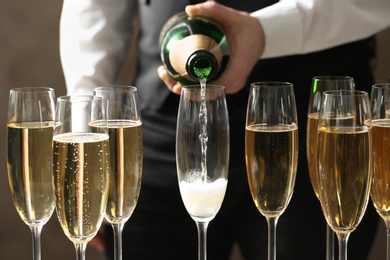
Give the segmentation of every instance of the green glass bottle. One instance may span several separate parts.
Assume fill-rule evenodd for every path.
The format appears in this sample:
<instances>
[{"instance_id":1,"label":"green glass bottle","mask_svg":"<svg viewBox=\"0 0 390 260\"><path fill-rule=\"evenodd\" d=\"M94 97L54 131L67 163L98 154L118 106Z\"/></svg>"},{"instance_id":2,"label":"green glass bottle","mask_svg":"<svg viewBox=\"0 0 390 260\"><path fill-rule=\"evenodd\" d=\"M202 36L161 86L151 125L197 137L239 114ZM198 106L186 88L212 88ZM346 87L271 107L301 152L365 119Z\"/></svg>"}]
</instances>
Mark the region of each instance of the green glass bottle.
<instances>
[{"instance_id":1,"label":"green glass bottle","mask_svg":"<svg viewBox=\"0 0 390 260\"><path fill-rule=\"evenodd\" d=\"M185 12L181 12L170 18L162 28L160 36L160 51L161 59L170 76L175 80L185 85L197 83L201 80L206 81L211 81L217 79L225 69L229 59L229 45L226 36L218 24L208 19L201 17L188 17Z\"/></svg>"}]
</instances>

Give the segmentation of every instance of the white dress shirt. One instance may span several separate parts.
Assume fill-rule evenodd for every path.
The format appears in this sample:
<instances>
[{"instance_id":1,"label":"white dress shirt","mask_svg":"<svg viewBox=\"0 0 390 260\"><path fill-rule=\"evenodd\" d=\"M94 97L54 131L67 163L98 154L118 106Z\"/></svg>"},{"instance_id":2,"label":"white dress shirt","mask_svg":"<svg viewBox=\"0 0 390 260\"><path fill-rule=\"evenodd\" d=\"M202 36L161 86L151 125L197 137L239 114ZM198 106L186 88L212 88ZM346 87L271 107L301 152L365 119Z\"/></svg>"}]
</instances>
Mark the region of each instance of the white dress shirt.
<instances>
[{"instance_id":1,"label":"white dress shirt","mask_svg":"<svg viewBox=\"0 0 390 260\"><path fill-rule=\"evenodd\" d=\"M325 49L371 36L384 29L390 26L390 0L282 0L273 5L250 14L259 19L263 27L266 41L265 48L262 58L270 58L295 54L302 54Z\"/></svg>"}]
</instances>

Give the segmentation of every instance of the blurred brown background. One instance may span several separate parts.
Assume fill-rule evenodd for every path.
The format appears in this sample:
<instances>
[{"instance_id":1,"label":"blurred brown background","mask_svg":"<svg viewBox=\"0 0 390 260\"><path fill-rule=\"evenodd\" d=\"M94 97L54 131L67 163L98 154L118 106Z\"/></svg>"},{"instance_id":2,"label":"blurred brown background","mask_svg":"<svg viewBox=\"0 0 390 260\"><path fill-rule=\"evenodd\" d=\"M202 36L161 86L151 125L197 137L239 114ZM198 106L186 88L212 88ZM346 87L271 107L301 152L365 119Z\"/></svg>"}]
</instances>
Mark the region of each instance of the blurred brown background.
<instances>
[{"instance_id":1,"label":"blurred brown background","mask_svg":"<svg viewBox=\"0 0 390 260\"><path fill-rule=\"evenodd\" d=\"M0 0L0 111L4 111L0 115L1 130L0 135L0 165L1 169L0 180L0 259L32 259L31 236L29 228L22 222L13 205L7 179L5 149L6 145L5 134L6 116L9 90L14 87L29 86L50 86L55 88L56 96L64 95L66 91L59 56L58 27L62 1L42 0L29 1L25 0ZM54 213L52 219L44 226L42 234L42 259L75 259L73 244L66 238ZM390 30L385 30L378 35L378 58L374 63L376 82L385 82L390 75ZM372 251L370 260L385 259L385 245L386 237L384 225L380 225L375 246ZM88 247L86 259L102 259L93 248ZM232 259L240 259L237 252L234 252ZM349 250L358 250L350 247Z\"/></svg>"}]
</instances>

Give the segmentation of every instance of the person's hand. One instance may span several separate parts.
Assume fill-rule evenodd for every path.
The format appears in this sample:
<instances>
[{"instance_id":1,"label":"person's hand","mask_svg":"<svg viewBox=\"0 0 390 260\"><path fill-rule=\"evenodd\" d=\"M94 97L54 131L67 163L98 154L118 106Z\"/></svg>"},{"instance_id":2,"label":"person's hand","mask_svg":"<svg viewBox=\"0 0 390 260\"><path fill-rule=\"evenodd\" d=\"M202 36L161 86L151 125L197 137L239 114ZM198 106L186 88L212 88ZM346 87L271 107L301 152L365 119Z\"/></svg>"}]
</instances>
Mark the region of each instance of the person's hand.
<instances>
[{"instance_id":1,"label":"person's hand","mask_svg":"<svg viewBox=\"0 0 390 260\"><path fill-rule=\"evenodd\" d=\"M178 96L181 92L182 84L178 82L177 82L171 78L163 65L161 65L160 67L159 65L158 71L157 71L160 78L172 92L178 94Z\"/></svg>"},{"instance_id":2,"label":"person's hand","mask_svg":"<svg viewBox=\"0 0 390 260\"><path fill-rule=\"evenodd\" d=\"M103 225L110 225L110 223L104 217L103 221L101 228L92 240L88 242L88 245L95 248L98 252L103 253L106 249L106 245L104 236L104 227Z\"/></svg>"},{"instance_id":3,"label":"person's hand","mask_svg":"<svg viewBox=\"0 0 390 260\"><path fill-rule=\"evenodd\" d=\"M104 236L105 235L101 233L99 231L91 241L89 241L88 245L95 248L98 252L103 253L105 251L106 247Z\"/></svg>"},{"instance_id":4,"label":"person's hand","mask_svg":"<svg viewBox=\"0 0 390 260\"><path fill-rule=\"evenodd\" d=\"M252 69L264 51L265 43L265 36L260 22L256 18L251 17L249 13L240 11L224 6L213 1L207 1L203 3L195 5L190 5L186 7L186 13L190 16L200 16L209 17L220 23L224 30L230 44L230 56L228 64L224 72L219 79L212 83L219 84L226 86L226 93L235 93L243 88ZM158 70L159 76L171 91L179 95L182 85L171 79L165 69L162 65Z\"/></svg>"}]
</instances>

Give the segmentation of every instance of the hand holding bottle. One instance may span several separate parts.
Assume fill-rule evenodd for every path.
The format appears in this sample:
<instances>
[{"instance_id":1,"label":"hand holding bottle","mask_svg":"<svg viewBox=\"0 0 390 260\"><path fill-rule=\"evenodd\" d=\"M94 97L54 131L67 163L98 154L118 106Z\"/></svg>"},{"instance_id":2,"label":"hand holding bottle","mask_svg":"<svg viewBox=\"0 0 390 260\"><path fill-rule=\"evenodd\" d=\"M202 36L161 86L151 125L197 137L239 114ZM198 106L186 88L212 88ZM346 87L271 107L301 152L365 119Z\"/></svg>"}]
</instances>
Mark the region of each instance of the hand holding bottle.
<instances>
[{"instance_id":1,"label":"hand holding bottle","mask_svg":"<svg viewBox=\"0 0 390 260\"><path fill-rule=\"evenodd\" d=\"M264 34L261 25L256 18L250 16L249 13L239 11L226 7L215 2L209 1L201 4L186 6L186 13L190 16L196 16L211 17L222 26L230 45L230 57L226 68L220 77L212 82L226 86L226 93L236 93L244 87L246 80L250 73L253 67L261 56L263 52L265 44ZM159 76L171 91L180 95L182 84L175 81L169 76L165 68L162 66L158 68Z\"/></svg>"}]
</instances>

